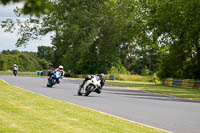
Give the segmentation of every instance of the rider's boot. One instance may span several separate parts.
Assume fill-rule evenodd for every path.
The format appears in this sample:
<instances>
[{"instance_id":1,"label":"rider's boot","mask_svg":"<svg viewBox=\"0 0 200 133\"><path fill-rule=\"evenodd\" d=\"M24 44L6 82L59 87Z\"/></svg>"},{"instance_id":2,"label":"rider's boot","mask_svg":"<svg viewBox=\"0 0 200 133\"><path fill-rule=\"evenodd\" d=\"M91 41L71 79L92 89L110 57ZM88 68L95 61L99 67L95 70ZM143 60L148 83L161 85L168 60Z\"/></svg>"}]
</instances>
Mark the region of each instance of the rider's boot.
<instances>
[{"instance_id":1,"label":"rider's boot","mask_svg":"<svg viewBox=\"0 0 200 133\"><path fill-rule=\"evenodd\" d=\"M101 88L100 87L96 89L95 92L99 94L101 93Z\"/></svg>"}]
</instances>

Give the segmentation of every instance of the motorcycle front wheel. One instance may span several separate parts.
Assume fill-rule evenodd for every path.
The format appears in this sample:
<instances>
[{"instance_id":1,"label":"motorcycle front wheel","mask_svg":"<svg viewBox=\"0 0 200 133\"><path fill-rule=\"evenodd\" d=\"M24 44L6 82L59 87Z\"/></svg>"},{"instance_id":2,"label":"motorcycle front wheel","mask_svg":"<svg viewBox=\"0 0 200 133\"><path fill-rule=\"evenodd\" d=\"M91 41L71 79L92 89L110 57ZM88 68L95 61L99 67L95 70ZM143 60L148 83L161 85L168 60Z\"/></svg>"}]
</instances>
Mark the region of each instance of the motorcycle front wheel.
<instances>
[{"instance_id":1,"label":"motorcycle front wheel","mask_svg":"<svg viewBox=\"0 0 200 133\"><path fill-rule=\"evenodd\" d=\"M81 87L79 87L78 91L78 95L81 96L82 96L81 89Z\"/></svg>"},{"instance_id":2,"label":"motorcycle front wheel","mask_svg":"<svg viewBox=\"0 0 200 133\"><path fill-rule=\"evenodd\" d=\"M55 83L54 79L50 78L51 79L48 79L47 87L53 88L52 87Z\"/></svg>"},{"instance_id":3,"label":"motorcycle front wheel","mask_svg":"<svg viewBox=\"0 0 200 133\"><path fill-rule=\"evenodd\" d=\"M90 85L87 86L85 92L84 96L87 96L93 91L94 87L94 86L90 84Z\"/></svg>"}]
</instances>

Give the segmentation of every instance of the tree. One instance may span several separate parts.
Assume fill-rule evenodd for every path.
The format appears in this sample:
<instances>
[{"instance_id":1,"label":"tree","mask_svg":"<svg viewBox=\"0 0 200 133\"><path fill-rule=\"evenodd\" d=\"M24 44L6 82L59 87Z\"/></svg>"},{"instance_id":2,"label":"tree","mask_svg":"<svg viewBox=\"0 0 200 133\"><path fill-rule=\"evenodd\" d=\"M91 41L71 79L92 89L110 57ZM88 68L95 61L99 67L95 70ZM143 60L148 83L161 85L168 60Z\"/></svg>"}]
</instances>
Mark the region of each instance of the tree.
<instances>
[{"instance_id":1,"label":"tree","mask_svg":"<svg viewBox=\"0 0 200 133\"><path fill-rule=\"evenodd\" d=\"M120 42L123 32L123 28L128 25L128 21L127 16L125 16L120 12L122 8L118 5L119 3L125 7L125 3L118 1L118 3L115 1L77 1L69 1L67 2L62 0L54 5L55 10L50 13L50 17L44 21L44 25L48 25L47 31L51 30L55 30L56 35L53 39L53 44L55 48L56 63L60 64L64 64L65 68L75 73L87 73L102 72L107 73L111 68L113 66L120 67L121 61L119 51L121 42ZM131 13L132 12L128 12L129 17ZM51 25L51 29L49 29L49 25Z\"/></svg>"},{"instance_id":2,"label":"tree","mask_svg":"<svg viewBox=\"0 0 200 133\"><path fill-rule=\"evenodd\" d=\"M146 73L150 72L150 74L157 72L161 78L171 77L182 78L199 78L200 72L200 44L199 38L200 36L200 28L199 15L200 3L198 0L194 1L181 0L177 1L167 0L158 1L150 0L122 0L100 0L96 1L90 0L59 0L55 1L47 1L54 8L47 14L42 16L41 19L35 18L31 18L23 23L18 20L15 21L11 20L3 21L2 26L6 28L7 31L11 31L16 28L15 23L20 27L19 34L21 35L17 42L17 46L24 46L31 39L35 39L44 35L50 32L54 32L56 34L52 38L52 44L54 48L54 58L53 63L55 66L63 64L65 69L73 73L107 73L113 70L121 71L125 65L126 69L132 73L137 74ZM17 15L21 10L16 10Z\"/></svg>"},{"instance_id":3,"label":"tree","mask_svg":"<svg viewBox=\"0 0 200 133\"><path fill-rule=\"evenodd\" d=\"M33 52L22 52L15 50L9 51L11 50L4 50L0 56L0 70L3 71L12 70L13 66L13 64L17 64L19 66L19 70L22 71L34 71L46 69L49 69L50 63L44 59L42 59L38 58L37 53Z\"/></svg>"},{"instance_id":4,"label":"tree","mask_svg":"<svg viewBox=\"0 0 200 133\"><path fill-rule=\"evenodd\" d=\"M164 55L161 61L159 72L159 75L164 78L165 77L188 78L199 78L200 72L199 66L200 64L200 43L199 39L200 35L200 24L199 20L200 16L197 12L199 12L200 6L200 1L190 1L184 0L174 1L170 1L164 0L166 1L159 1L148 3L149 14L150 16L148 20L149 22L149 27L152 29L156 29L156 31L160 36L160 45L164 47L168 47L168 51Z\"/></svg>"},{"instance_id":5,"label":"tree","mask_svg":"<svg viewBox=\"0 0 200 133\"><path fill-rule=\"evenodd\" d=\"M127 69L130 65L126 63L122 64L122 60L129 60L125 52L124 56L120 56L123 50L122 49L131 44L135 41L141 28L140 23L141 23L141 19L138 20L139 15L136 13L140 12L137 7L137 2L130 0L123 0L125 1L117 0L106 1L78 0L71 0L67 1L63 0L61 0L54 2L50 2L54 8L48 15L44 16L42 21L35 19L31 18L23 24L17 21L16 23L20 25L20 32L21 38L18 39L17 46L21 46L25 44L30 39L36 39L39 35L44 35L50 32L54 32L56 33L52 40L52 44L55 49L55 60L53 61L54 65L65 64L65 69L75 73L88 73L101 72L108 73L112 67L114 67L120 70L122 67L122 65L127 65ZM3 26L8 26L10 31L13 27L14 22L9 20L4 22ZM91 63L97 63L94 65Z\"/></svg>"},{"instance_id":6,"label":"tree","mask_svg":"<svg viewBox=\"0 0 200 133\"><path fill-rule=\"evenodd\" d=\"M54 52L52 47L48 46L38 46L38 50L37 54L39 58L44 59L50 62L53 60Z\"/></svg>"},{"instance_id":7,"label":"tree","mask_svg":"<svg viewBox=\"0 0 200 133\"><path fill-rule=\"evenodd\" d=\"M48 0L0 0L0 4L6 5L12 2L19 2L23 1L24 3L24 7L22 9L22 13L24 14L28 14L33 15L34 13L34 15L39 17L41 14L45 14L49 12L50 6L48 3Z\"/></svg>"}]
</instances>

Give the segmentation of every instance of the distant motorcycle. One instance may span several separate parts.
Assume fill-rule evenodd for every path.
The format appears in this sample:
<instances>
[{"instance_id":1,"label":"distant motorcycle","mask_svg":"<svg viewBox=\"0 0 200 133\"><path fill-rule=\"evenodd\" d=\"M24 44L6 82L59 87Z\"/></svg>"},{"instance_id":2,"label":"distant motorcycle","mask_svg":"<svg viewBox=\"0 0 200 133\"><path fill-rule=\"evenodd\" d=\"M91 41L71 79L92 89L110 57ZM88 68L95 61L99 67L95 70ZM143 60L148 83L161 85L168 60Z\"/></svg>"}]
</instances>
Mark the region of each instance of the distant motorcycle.
<instances>
[{"instance_id":1,"label":"distant motorcycle","mask_svg":"<svg viewBox=\"0 0 200 133\"><path fill-rule=\"evenodd\" d=\"M78 90L78 95L81 96L81 95L88 96L91 92L95 92L99 94L101 93L101 90L104 84L105 80L104 75L99 76L95 75L91 75L88 79L87 77L84 82L80 86Z\"/></svg>"},{"instance_id":2,"label":"distant motorcycle","mask_svg":"<svg viewBox=\"0 0 200 133\"><path fill-rule=\"evenodd\" d=\"M51 87L57 83L59 83L62 76L60 72L58 71L55 72L51 74L50 75L48 79L47 87Z\"/></svg>"},{"instance_id":3,"label":"distant motorcycle","mask_svg":"<svg viewBox=\"0 0 200 133\"><path fill-rule=\"evenodd\" d=\"M17 70L13 70L14 77L15 76L17 75Z\"/></svg>"},{"instance_id":4,"label":"distant motorcycle","mask_svg":"<svg viewBox=\"0 0 200 133\"><path fill-rule=\"evenodd\" d=\"M13 69L13 73L15 77L16 76L18 72L18 67L15 66Z\"/></svg>"}]
</instances>

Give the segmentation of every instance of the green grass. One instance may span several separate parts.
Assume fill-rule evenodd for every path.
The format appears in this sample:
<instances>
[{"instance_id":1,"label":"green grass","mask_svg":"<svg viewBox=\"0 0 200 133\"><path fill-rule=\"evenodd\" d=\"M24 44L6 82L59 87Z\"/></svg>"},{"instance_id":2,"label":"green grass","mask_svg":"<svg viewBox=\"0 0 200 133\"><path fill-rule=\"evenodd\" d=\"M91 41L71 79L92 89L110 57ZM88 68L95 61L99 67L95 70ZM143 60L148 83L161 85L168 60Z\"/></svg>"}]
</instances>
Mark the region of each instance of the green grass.
<instances>
[{"instance_id":1,"label":"green grass","mask_svg":"<svg viewBox=\"0 0 200 133\"><path fill-rule=\"evenodd\" d=\"M37 72L18 72L17 76L27 76L36 77L37 76ZM0 75L13 75L13 72L11 71L0 71Z\"/></svg>"},{"instance_id":2,"label":"green grass","mask_svg":"<svg viewBox=\"0 0 200 133\"><path fill-rule=\"evenodd\" d=\"M178 97L183 98L195 100L200 100L200 89L192 89L184 88L170 87L164 86L145 83L138 83L124 82L108 81L106 81L106 84L109 85L125 87L131 88L133 89L142 90L154 93L163 94L165 95Z\"/></svg>"},{"instance_id":3,"label":"green grass","mask_svg":"<svg viewBox=\"0 0 200 133\"><path fill-rule=\"evenodd\" d=\"M153 133L162 132L157 130L143 126L138 124L134 124L130 122L120 119L103 114L81 107L77 106L58 100L41 96L39 95L22 90L7 84L0 80L0 133Z\"/></svg>"},{"instance_id":4,"label":"green grass","mask_svg":"<svg viewBox=\"0 0 200 133\"><path fill-rule=\"evenodd\" d=\"M150 75L148 76L134 75L118 74L116 74L115 77L116 80L125 81L131 81L146 82L152 82L152 76Z\"/></svg>"}]
</instances>

